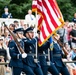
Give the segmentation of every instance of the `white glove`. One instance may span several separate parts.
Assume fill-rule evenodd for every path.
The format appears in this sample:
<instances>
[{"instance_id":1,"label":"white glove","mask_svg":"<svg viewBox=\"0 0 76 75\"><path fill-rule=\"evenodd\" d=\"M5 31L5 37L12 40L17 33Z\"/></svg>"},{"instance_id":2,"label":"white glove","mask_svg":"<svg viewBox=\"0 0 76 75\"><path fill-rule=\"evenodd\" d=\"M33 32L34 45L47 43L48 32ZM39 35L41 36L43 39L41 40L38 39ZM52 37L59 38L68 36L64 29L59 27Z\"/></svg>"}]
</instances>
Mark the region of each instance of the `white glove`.
<instances>
[{"instance_id":1,"label":"white glove","mask_svg":"<svg viewBox=\"0 0 76 75\"><path fill-rule=\"evenodd\" d=\"M26 52L25 54L24 52L22 55L22 58L26 58L27 56Z\"/></svg>"}]
</instances>

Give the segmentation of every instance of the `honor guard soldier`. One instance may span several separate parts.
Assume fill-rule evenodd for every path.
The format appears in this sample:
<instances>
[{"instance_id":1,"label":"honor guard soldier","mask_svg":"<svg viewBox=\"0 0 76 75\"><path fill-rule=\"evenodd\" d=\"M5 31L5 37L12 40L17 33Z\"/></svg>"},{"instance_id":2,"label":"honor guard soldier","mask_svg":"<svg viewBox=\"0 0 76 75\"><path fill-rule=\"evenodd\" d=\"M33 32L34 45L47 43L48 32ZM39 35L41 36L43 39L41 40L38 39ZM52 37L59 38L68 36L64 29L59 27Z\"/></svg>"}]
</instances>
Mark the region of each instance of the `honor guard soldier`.
<instances>
[{"instance_id":1,"label":"honor guard soldier","mask_svg":"<svg viewBox=\"0 0 76 75\"><path fill-rule=\"evenodd\" d=\"M62 50L60 46L57 41L58 39L59 41L59 35L57 34L55 35L53 35L53 62L58 70L60 74L61 72L61 75L70 75L68 70L64 63L63 64L62 57Z\"/></svg>"},{"instance_id":2,"label":"honor guard soldier","mask_svg":"<svg viewBox=\"0 0 76 75\"><path fill-rule=\"evenodd\" d=\"M43 75L43 73L39 64L37 63L39 62L35 62L34 59L34 55L32 54L35 54L36 48L36 46L37 38L34 38L34 34L33 29L33 28L31 27L27 28L24 32L24 34L26 38L26 40L24 40L24 46L25 44L24 49L27 54L31 54L32 55L27 55L27 57L24 62L23 60L24 63L24 67L26 72L26 75Z\"/></svg>"},{"instance_id":3,"label":"honor guard soldier","mask_svg":"<svg viewBox=\"0 0 76 75\"><path fill-rule=\"evenodd\" d=\"M54 64L50 61L48 61L48 56L45 55L46 53L48 55L48 49L50 48L50 44L49 40L45 42L42 46L38 46L38 56L39 54L38 58L39 56L39 61L44 75L48 75L48 71L53 75L59 75L59 73ZM38 38L40 34L40 33L38 30ZM46 63L49 62L51 64Z\"/></svg>"},{"instance_id":4,"label":"honor guard soldier","mask_svg":"<svg viewBox=\"0 0 76 75\"><path fill-rule=\"evenodd\" d=\"M11 64L9 64L12 69L13 73L12 75L20 75L23 69L23 63L22 59L27 57L27 54L25 53L21 54L21 53L18 47L16 42L13 40L12 39L9 43L9 50L11 58L10 63ZM18 28L13 31L14 32L16 37L22 48L23 48L23 41L21 40L23 36L23 28Z\"/></svg>"}]
</instances>

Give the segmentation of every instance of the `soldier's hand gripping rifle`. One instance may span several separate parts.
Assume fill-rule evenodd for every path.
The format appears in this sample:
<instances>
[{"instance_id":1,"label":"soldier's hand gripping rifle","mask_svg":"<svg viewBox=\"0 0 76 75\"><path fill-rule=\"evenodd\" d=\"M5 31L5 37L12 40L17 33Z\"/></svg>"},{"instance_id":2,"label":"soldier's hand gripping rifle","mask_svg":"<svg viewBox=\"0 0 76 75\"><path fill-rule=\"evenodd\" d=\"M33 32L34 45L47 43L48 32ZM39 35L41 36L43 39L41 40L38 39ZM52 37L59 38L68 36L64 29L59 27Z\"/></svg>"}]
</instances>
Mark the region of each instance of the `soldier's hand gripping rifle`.
<instances>
[{"instance_id":1,"label":"soldier's hand gripping rifle","mask_svg":"<svg viewBox=\"0 0 76 75\"><path fill-rule=\"evenodd\" d=\"M5 23L6 22L3 22L4 26L5 26L12 36L17 45L17 46L22 54L25 53L23 49L22 49L20 44L17 39L13 32L10 31L10 30Z\"/></svg>"},{"instance_id":2,"label":"soldier's hand gripping rifle","mask_svg":"<svg viewBox=\"0 0 76 75\"><path fill-rule=\"evenodd\" d=\"M58 44L62 47L62 49L67 57L68 53L69 54L65 47L64 46L59 39L58 41L57 39Z\"/></svg>"}]
</instances>

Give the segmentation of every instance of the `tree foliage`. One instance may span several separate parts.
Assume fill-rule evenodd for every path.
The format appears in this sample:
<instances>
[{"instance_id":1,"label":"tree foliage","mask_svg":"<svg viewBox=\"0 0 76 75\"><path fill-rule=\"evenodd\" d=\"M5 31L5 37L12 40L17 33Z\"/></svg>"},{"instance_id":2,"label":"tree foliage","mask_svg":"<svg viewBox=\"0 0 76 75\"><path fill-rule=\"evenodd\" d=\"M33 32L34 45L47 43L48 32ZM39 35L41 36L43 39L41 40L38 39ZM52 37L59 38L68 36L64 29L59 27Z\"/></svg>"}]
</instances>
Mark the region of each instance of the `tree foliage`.
<instances>
[{"instance_id":1,"label":"tree foliage","mask_svg":"<svg viewBox=\"0 0 76 75\"><path fill-rule=\"evenodd\" d=\"M74 7L75 3L72 1L76 1L74 0L57 0L59 7L65 20L67 20L71 21L76 10L75 5Z\"/></svg>"},{"instance_id":2,"label":"tree foliage","mask_svg":"<svg viewBox=\"0 0 76 75\"><path fill-rule=\"evenodd\" d=\"M4 11L4 6L6 6L6 4L9 8L9 12L11 12L13 16L13 18L17 18L24 19L24 18L27 13L28 9L31 9L32 1L33 0L0 0L0 18L1 16ZM67 20L71 21L71 19L72 19L74 14L76 10L76 0L57 0L58 5L62 13L65 20Z\"/></svg>"}]
</instances>

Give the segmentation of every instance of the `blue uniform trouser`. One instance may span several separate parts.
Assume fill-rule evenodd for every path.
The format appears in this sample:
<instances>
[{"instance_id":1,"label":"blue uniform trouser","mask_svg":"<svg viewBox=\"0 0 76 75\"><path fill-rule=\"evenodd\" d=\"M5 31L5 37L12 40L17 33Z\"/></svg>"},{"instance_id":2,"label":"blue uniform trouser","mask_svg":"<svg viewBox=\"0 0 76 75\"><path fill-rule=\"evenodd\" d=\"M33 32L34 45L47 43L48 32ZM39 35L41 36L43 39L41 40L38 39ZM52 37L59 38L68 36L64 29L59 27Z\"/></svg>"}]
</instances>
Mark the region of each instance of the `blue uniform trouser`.
<instances>
[{"instance_id":1,"label":"blue uniform trouser","mask_svg":"<svg viewBox=\"0 0 76 75\"><path fill-rule=\"evenodd\" d=\"M54 64L50 63L52 64L48 66L46 65L41 65L42 70L44 75L47 75L48 74L48 70L52 75L59 75L59 73L57 69Z\"/></svg>"},{"instance_id":2,"label":"blue uniform trouser","mask_svg":"<svg viewBox=\"0 0 76 75\"><path fill-rule=\"evenodd\" d=\"M17 67L13 67L12 70L12 72L13 70L12 75L20 75L22 71L22 68Z\"/></svg>"},{"instance_id":3,"label":"blue uniform trouser","mask_svg":"<svg viewBox=\"0 0 76 75\"><path fill-rule=\"evenodd\" d=\"M48 66L46 65L41 65L41 68L43 72L43 75L47 75L48 71Z\"/></svg>"},{"instance_id":4,"label":"blue uniform trouser","mask_svg":"<svg viewBox=\"0 0 76 75\"><path fill-rule=\"evenodd\" d=\"M67 66L59 67L56 66L59 72L63 75L70 75L68 69L65 67Z\"/></svg>"},{"instance_id":5,"label":"blue uniform trouser","mask_svg":"<svg viewBox=\"0 0 76 75\"><path fill-rule=\"evenodd\" d=\"M39 75L43 75L43 73L40 67L36 66L38 67L31 67L27 65L25 65L23 66L23 70L26 74L27 75L35 75L33 74Z\"/></svg>"},{"instance_id":6,"label":"blue uniform trouser","mask_svg":"<svg viewBox=\"0 0 76 75\"><path fill-rule=\"evenodd\" d=\"M59 75L59 72L53 63L51 63L49 67L48 65L48 71L53 75Z\"/></svg>"}]
</instances>

